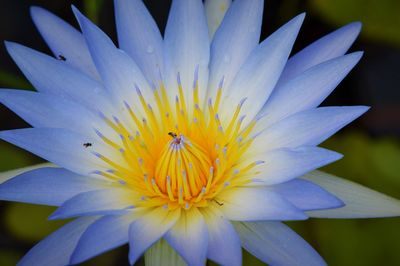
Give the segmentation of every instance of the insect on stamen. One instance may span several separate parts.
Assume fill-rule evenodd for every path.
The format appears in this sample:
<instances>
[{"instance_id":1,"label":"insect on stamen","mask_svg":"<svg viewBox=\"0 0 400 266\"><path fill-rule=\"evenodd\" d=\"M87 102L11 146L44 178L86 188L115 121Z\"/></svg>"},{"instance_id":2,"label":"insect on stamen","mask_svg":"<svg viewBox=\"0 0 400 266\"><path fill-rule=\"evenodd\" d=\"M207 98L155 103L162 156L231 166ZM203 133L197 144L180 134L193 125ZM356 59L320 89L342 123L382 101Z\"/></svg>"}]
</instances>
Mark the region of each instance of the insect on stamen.
<instances>
[{"instance_id":1,"label":"insect on stamen","mask_svg":"<svg viewBox=\"0 0 400 266\"><path fill-rule=\"evenodd\" d=\"M173 132L170 132L167 134L173 138L173 143L176 144L180 144L181 142L181 137L177 137L179 136L177 134Z\"/></svg>"}]
</instances>

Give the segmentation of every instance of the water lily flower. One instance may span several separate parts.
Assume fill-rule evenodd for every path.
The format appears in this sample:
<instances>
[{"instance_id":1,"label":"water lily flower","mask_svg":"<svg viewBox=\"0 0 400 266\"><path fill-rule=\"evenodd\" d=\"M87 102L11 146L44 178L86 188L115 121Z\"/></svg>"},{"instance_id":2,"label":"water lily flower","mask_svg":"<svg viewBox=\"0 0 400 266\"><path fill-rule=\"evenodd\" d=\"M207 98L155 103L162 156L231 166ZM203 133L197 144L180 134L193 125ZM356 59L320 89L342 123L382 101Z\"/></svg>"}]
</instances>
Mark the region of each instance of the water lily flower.
<instances>
[{"instance_id":1,"label":"water lily flower","mask_svg":"<svg viewBox=\"0 0 400 266\"><path fill-rule=\"evenodd\" d=\"M210 1L192 0L173 0L165 32L163 36L143 3L138 0L115 0L115 11L118 36L118 47L94 24L73 7L81 32L42 8L34 7L30 11L35 24L54 55L49 56L16 43L7 42L6 47L11 56L37 92L8 89L0 89L0 101L29 123L33 128L0 131L0 138L44 158L49 164L3 173L0 188L0 199L5 200L57 206L50 219L77 218L35 245L20 261L19 265L62 265L77 264L129 242L129 260L132 265L144 254L148 265L204 265L207 258L223 265L242 265L242 248L270 265L326 265L314 249L281 221L304 220L310 217L337 218L358 218L400 216L399 201L351 182L315 170L341 158L340 154L317 146L322 142L368 110L366 106L334 107L318 107L361 58L362 52L346 53L360 31L360 23L351 23L320 39L289 58L291 50L305 16L299 14L259 44L263 5L263 0Z\"/></svg>"}]
</instances>

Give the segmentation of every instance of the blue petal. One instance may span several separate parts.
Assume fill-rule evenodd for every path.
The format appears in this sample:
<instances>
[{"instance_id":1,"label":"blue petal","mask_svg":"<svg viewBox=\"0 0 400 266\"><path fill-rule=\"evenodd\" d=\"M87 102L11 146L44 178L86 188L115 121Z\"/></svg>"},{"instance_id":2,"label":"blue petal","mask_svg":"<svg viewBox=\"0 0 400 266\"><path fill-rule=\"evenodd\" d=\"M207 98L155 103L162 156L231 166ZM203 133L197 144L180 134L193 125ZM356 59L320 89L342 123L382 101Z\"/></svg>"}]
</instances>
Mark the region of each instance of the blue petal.
<instances>
[{"instance_id":1,"label":"blue petal","mask_svg":"<svg viewBox=\"0 0 400 266\"><path fill-rule=\"evenodd\" d=\"M129 226L139 215L140 217L141 210L134 210L133 213L124 215L106 216L99 219L86 229L76 246L70 258L69 264L77 264L87 260L110 250L126 244L128 241L128 236Z\"/></svg>"},{"instance_id":2,"label":"blue petal","mask_svg":"<svg viewBox=\"0 0 400 266\"><path fill-rule=\"evenodd\" d=\"M101 84L67 65L51 57L31 49L15 43L10 42L6 42L6 48L13 59L27 78L39 92L44 92L51 93L72 99L77 102L96 110L101 110L105 113L110 112L109 102Z\"/></svg>"},{"instance_id":3,"label":"blue petal","mask_svg":"<svg viewBox=\"0 0 400 266\"><path fill-rule=\"evenodd\" d=\"M143 107L140 101L139 93L134 87L138 88L149 103L154 104L153 92L139 68L129 55L123 51L116 48L111 39L94 24L85 17L73 6L73 10L82 30L94 62L104 82L105 86L111 95L115 105L118 107L119 111L126 119L126 121L132 121L127 109L124 104L125 101L131 105L132 109L139 113L144 114Z\"/></svg>"},{"instance_id":4,"label":"blue petal","mask_svg":"<svg viewBox=\"0 0 400 266\"><path fill-rule=\"evenodd\" d=\"M197 74L200 97L201 102L205 98L208 76L208 68L210 52L210 46L207 23L205 15L204 6L201 0L194 0L190 1L184 0L173 0L169 15L164 37L164 49L165 67L168 90L172 90L172 95L175 96L177 91L177 76L179 72L181 82L186 99L192 99L192 92L195 76Z\"/></svg>"},{"instance_id":5,"label":"blue petal","mask_svg":"<svg viewBox=\"0 0 400 266\"><path fill-rule=\"evenodd\" d=\"M160 80L160 73L163 73L163 40L157 25L145 6L142 1L136 1L115 0L115 16L118 35L119 47L130 55L138 65L150 84L159 84Z\"/></svg>"},{"instance_id":6,"label":"blue petal","mask_svg":"<svg viewBox=\"0 0 400 266\"><path fill-rule=\"evenodd\" d=\"M25 172L5 182L0 185L0 199L3 200L40 204L58 206L70 198L80 193L92 190L108 187L108 183L88 177L82 176L60 168L49 168L45 167Z\"/></svg>"},{"instance_id":7,"label":"blue petal","mask_svg":"<svg viewBox=\"0 0 400 266\"><path fill-rule=\"evenodd\" d=\"M40 7L31 7L31 15L34 22L40 33L55 56L60 59L60 55L66 59L65 63L76 68L77 69L93 78L98 80L99 78L97 71L94 65L82 34L70 25L50 12Z\"/></svg>"},{"instance_id":8,"label":"blue petal","mask_svg":"<svg viewBox=\"0 0 400 266\"><path fill-rule=\"evenodd\" d=\"M166 208L162 207L157 207L141 217L131 224L129 231L129 241L130 245L129 258L130 263L133 265L136 261L145 251L165 234L176 222L180 216L180 207L175 210L171 211Z\"/></svg>"},{"instance_id":9,"label":"blue petal","mask_svg":"<svg viewBox=\"0 0 400 266\"><path fill-rule=\"evenodd\" d=\"M263 151L278 149L283 147L294 148L306 145L309 146L318 145L367 111L370 107L362 106L351 106L347 107L321 107L300 112L278 122L269 127L261 119L259 127L267 127L264 131L258 134L254 142L254 148L261 144L265 147Z\"/></svg>"},{"instance_id":10,"label":"blue petal","mask_svg":"<svg viewBox=\"0 0 400 266\"><path fill-rule=\"evenodd\" d=\"M235 188L232 188L222 192L216 198L217 202L216 206L229 220L242 221L274 220L303 220L308 218L304 213L279 194L260 188L239 187Z\"/></svg>"},{"instance_id":11,"label":"blue petal","mask_svg":"<svg viewBox=\"0 0 400 266\"><path fill-rule=\"evenodd\" d=\"M268 185L277 184L288 181L307 173L308 172L331 163L340 159L342 155L332 151L323 148L303 146L295 149L280 149L268 152L262 155L258 155L256 158L260 159L263 163L255 167L259 173L259 174L253 178L254 185Z\"/></svg>"},{"instance_id":12,"label":"blue petal","mask_svg":"<svg viewBox=\"0 0 400 266\"><path fill-rule=\"evenodd\" d=\"M368 218L389 217L400 216L400 200L388 196L358 184L341 178L318 171L315 171L302 177L303 178L317 184L325 189L339 198L345 203L345 207L334 209L313 211L307 212L311 217L326 218Z\"/></svg>"},{"instance_id":13,"label":"blue petal","mask_svg":"<svg viewBox=\"0 0 400 266\"><path fill-rule=\"evenodd\" d=\"M283 266L289 266L293 265L304 266L321 266L326 264L317 252L303 239L284 224L277 222L244 222L240 223L233 223L240 236L242 242L242 246L253 255L264 262L270 265Z\"/></svg>"},{"instance_id":14,"label":"blue petal","mask_svg":"<svg viewBox=\"0 0 400 266\"><path fill-rule=\"evenodd\" d=\"M36 245L19 261L18 266L29 266L33 265L52 266L62 266L69 265L70 257L78 242L82 234L98 217L83 217L85 218L80 218L64 226L47 237Z\"/></svg>"},{"instance_id":15,"label":"blue petal","mask_svg":"<svg viewBox=\"0 0 400 266\"><path fill-rule=\"evenodd\" d=\"M299 179L295 179L290 181L276 185L268 187L265 189L278 193L298 208L302 210L312 210L325 209L336 208L344 206L344 203L338 198L324 189L317 185L311 182L305 180Z\"/></svg>"},{"instance_id":16,"label":"blue petal","mask_svg":"<svg viewBox=\"0 0 400 266\"><path fill-rule=\"evenodd\" d=\"M243 126L253 119L260 110L268 98L274 87L285 65L305 15L301 14L284 25L265 40L251 53L242 66L229 87L222 92L227 94L226 98L221 104L222 111L220 116L229 118L240 101L247 98L247 102L242 107L242 114L247 116L246 120L243 122Z\"/></svg>"},{"instance_id":17,"label":"blue petal","mask_svg":"<svg viewBox=\"0 0 400 266\"><path fill-rule=\"evenodd\" d=\"M7 181L16 176L29 171L36 169L48 167L56 167L54 164L50 163L40 163L42 164L38 164L20 168L15 169L6 171L0 173L0 184L1 184Z\"/></svg>"},{"instance_id":18,"label":"blue petal","mask_svg":"<svg viewBox=\"0 0 400 266\"><path fill-rule=\"evenodd\" d=\"M24 129L21 129L5 131L0 131L0 138L17 146L27 150L47 160L74 172L85 175L92 174L95 170L104 171L108 170L105 164L98 157L94 155L92 150L94 146L97 152L101 152L101 148L102 144L91 139L65 129L41 128L28 128ZM83 144L88 142L92 143L92 147L85 148ZM111 154L116 157L117 154Z\"/></svg>"},{"instance_id":19,"label":"blue petal","mask_svg":"<svg viewBox=\"0 0 400 266\"><path fill-rule=\"evenodd\" d=\"M362 52L358 52L332 59L311 68L282 85L275 88L270 97L258 115L260 117L267 114L269 115L262 120L268 120L265 123L271 124L279 120L297 112L317 107L335 88L358 62L363 54Z\"/></svg>"},{"instance_id":20,"label":"blue petal","mask_svg":"<svg viewBox=\"0 0 400 266\"><path fill-rule=\"evenodd\" d=\"M207 228L203 216L197 208L192 208L189 210L182 211L181 217L177 222L165 236L167 241L185 261L188 265L195 266L204 266L206 259L208 240L208 235Z\"/></svg>"},{"instance_id":21,"label":"blue petal","mask_svg":"<svg viewBox=\"0 0 400 266\"><path fill-rule=\"evenodd\" d=\"M129 260L132 266L140 256L152 245L158 240L173 226L180 217L180 208L173 210L168 210L168 208L161 207L157 207L150 211L144 215L131 224L129 230L129 242L130 246L129 255Z\"/></svg>"},{"instance_id":22,"label":"blue petal","mask_svg":"<svg viewBox=\"0 0 400 266\"><path fill-rule=\"evenodd\" d=\"M21 90L16 90L0 89L0 102L5 105L16 113L28 123L35 127L42 127L63 128L94 138L98 137L97 136L94 129L98 129L104 134L115 139L119 139L118 135L110 128L100 116L96 114L91 110L71 100L62 98L52 94L46 93L39 93Z\"/></svg>"},{"instance_id":23,"label":"blue petal","mask_svg":"<svg viewBox=\"0 0 400 266\"><path fill-rule=\"evenodd\" d=\"M328 60L344 55L355 40L359 33L361 28L361 22L353 22L325 36L311 44L293 56L289 59L280 79L279 84L282 82L286 82L309 68L313 66Z\"/></svg>"},{"instance_id":24,"label":"blue petal","mask_svg":"<svg viewBox=\"0 0 400 266\"><path fill-rule=\"evenodd\" d=\"M202 213L205 221L207 225L208 235L208 244L207 257L221 265L239 266L242 265L242 253L240 240L234 228L230 222L224 218L222 213L215 208L201 208L200 210Z\"/></svg>"},{"instance_id":25,"label":"blue petal","mask_svg":"<svg viewBox=\"0 0 400 266\"><path fill-rule=\"evenodd\" d=\"M228 10L223 20L221 25L217 31L211 45L210 72L210 77L208 89L208 97L215 97L221 80L224 79L224 87L228 88L240 68L253 50L259 43L261 29L264 0L258 0L248 1L246 0L236 0ZM218 10L220 8L213 6Z\"/></svg>"},{"instance_id":26,"label":"blue petal","mask_svg":"<svg viewBox=\"0 0 400 266\"><path fill-rule=\"evenodd\" d=\"M60 206L48 219L64 219L79 216L118 214L123 214L130 209L134 208L133 202L135 202L134 192L130 189L113 187L108 189L95 190L81 193L69 199Z\"/></svg>"}]
</instances>

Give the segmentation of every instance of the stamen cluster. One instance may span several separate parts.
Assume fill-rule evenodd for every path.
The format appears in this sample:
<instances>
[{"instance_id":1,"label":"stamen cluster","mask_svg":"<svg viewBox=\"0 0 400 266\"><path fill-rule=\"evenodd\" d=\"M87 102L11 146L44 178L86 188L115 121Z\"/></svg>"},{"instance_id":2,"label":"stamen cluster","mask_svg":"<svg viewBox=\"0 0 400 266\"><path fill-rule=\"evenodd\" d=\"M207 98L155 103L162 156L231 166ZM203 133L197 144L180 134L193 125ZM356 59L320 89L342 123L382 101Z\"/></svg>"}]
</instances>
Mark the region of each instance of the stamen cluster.
<instances>
[{"instance_id":1,"label":"stamen cluster","mask_svg":"<svg viewBox=\"0 0 400 266\"><path fill-rule=\"evenodd\" d=\"M233 115L223 127L218 112L221 101L223 82L221 80L214 103L210 97L203 108L199 98L196 74L192 92L192 98L187 102L178 74L178 88L179 94L175 98L175 105L171 105L165 86L161 85L159 89L153 91L156 104L155 110L146 100L138 87L135 87L143 109L144 117L140 118L127 102L124 103L137 129L134 135L123 125L118 118L109 119L103 115L105 122L118 133L122 141L122 145L115 143L99 132L97 133L105 143L120 151L130 167L128 169L97 153L94 153L111 167L110 171L97 173L109 178L116 179L121 183L131 186L137 193L139 206L155 206L162 205L172 209L179 207L188 209L192 206L205 206L212 200L217 202L216 197L225 187L242 185L250 181L249 177L255 174L254 167L261 162L245 163L244 156L252 142L250 135L255 124L255 120L245 127L241 126L245 116L239 117L242 106L246 99L240 101Z\"/></svg>"}]
</instances>

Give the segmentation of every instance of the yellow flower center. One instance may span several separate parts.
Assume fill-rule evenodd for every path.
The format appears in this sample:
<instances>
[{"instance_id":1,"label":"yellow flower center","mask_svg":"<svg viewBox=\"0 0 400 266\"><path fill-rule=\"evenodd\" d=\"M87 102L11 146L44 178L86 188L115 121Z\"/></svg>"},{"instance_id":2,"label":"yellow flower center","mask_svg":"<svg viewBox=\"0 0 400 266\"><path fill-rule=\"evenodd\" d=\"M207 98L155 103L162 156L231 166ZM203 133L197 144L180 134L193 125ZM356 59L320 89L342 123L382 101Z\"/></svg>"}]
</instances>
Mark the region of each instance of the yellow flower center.
<instances>
[{"instance_id":1,"label":"yellow flower center","mask_svg":"<svg viewBox=\"0 0 400 266\"><path fill-rule=\"evenodd\" d=\"M121 152L130 168L124 167L103 155L95 154L110 166L110 170L99 174L118 181L131 187L137 197L136 206L158 206L163 205L172 209L179 207L187 209L193 206L206 206L211 201L222 204L214 198L224 189L245 184L258 172L253 168L261 162L244 160L245 154L252 142L250 134L255 124L255 120L245 127L242 126L243 117L239 115L244 99L238 104L236 110L223 126L218 113L220 107L222 91L222 81L219 88L214 102L210 98L205 105L199 102L198 86L196 81L192 93L192 98L189 102L192 106L187 105L182 86L178 80L178 94L175 99L175 103L171 104L164 85L154 92L156 109L149 105L137 87L137 93L144 111L143 117L139 118L135 111L126 102L125 105L137 130L131 133L116 117L112 120L104 117L105 121L121 136L122 144L115 143L99 132L98 134L104 142Z\"/></svg>"},{"instance_id":2,"label":"yellow flower center","mask_svg":"<svg viewBox=\"0 0 400 266\"><path fill-rule=\"evenodd\" d=\"M177 135L171 132L172 140L166 144L157 162L154 177L155 175L155 181L163 194L168 194L169 200L173 201L177 199L182 204L186 200L190 200L200 194L202 190L206 190L207 181L210 180L209 175L209 170L212 165L210 158L205 150L200 146L192 142L187 138L182 135Z\"/></svg>"}]
</instances>

